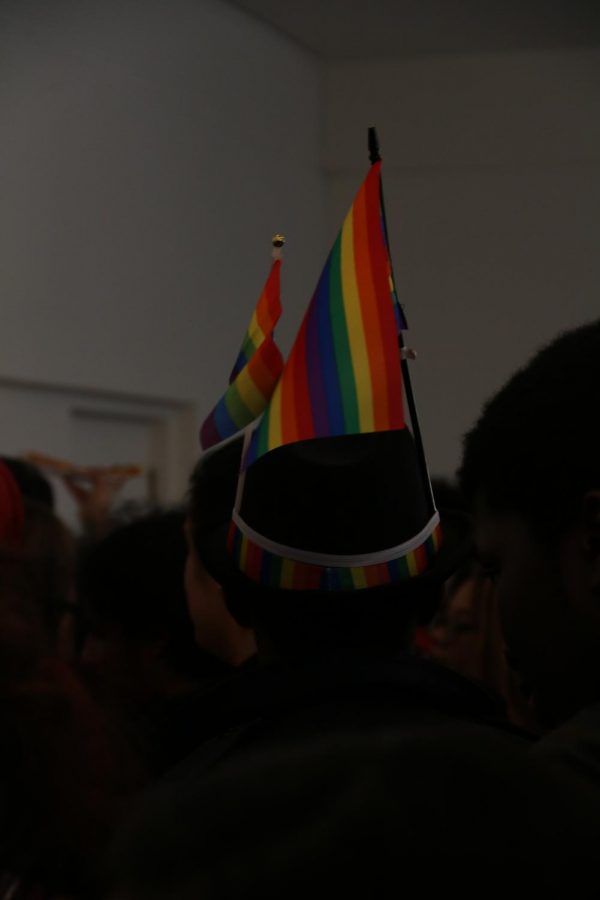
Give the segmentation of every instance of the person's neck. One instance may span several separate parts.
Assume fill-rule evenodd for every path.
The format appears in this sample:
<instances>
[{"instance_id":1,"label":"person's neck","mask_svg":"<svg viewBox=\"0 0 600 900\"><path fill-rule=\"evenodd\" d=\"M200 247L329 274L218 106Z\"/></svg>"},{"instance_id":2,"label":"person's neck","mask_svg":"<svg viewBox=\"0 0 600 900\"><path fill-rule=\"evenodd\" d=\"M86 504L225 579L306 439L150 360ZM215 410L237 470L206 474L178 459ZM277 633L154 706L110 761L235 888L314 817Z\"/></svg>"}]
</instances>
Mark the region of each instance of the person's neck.
<instances>
[{"instance_id":1,"label":"person's neck","mask_svg":"<svg viewBox=\"0 0 600 900\"><path fill-rule=\"evenodd\" d=\"M402 636L393 639L389 636L374 636L370 639L364 635L338 635L330 640L292 639L276 639L259 629L257 635L258 658L261 665L303 665L308 663L330 659L368 658L383 659L409 653L411 644L409 640L403 639Z\"/></svg>"}]
</instances>

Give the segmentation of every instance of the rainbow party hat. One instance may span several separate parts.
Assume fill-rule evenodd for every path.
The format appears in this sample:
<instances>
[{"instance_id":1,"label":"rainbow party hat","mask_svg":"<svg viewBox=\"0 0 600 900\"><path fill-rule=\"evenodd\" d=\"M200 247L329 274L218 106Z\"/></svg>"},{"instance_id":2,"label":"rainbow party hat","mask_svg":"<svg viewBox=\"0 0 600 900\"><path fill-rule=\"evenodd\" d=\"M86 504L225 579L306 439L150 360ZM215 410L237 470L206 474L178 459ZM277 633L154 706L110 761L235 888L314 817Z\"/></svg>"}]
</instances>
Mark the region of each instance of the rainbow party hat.
<instances>
[{"instance_id":1,"label":"rainbow party hat","mask_svg":"<svg viewBox=\"0 0 600 900\"><path fill-rule=\"evenodd\" d=\"M200 435L201 447L206 450L233 436L254 421L265 409L284 367L283 358L274 340L274 329L281 315L280 284L281 250L285 242L283 235L276 234L273 238L273 261L270 272L246 333L241 348L230 375L228 388L201 426Z\"/></svg>"},{"instance_id":2,"label":"rainbow party hat","mask_svg":"<svg viewBox=\"0 0 600 900\"><path fill-rule=\"evenodd\" d=\"M406 360L415 355L404 347L403 333L407 326L394 284L382 195L381 165L375 129L369 129L369 142L372 165L341 227L280 378L261 419L246 435L236 502L229 533L228 549L235 569L250 579L267 587L301 590L346 591L388 584L420 576L433 566L441 543L440 519L433 500Z\"/></svg>"}]
</instances>

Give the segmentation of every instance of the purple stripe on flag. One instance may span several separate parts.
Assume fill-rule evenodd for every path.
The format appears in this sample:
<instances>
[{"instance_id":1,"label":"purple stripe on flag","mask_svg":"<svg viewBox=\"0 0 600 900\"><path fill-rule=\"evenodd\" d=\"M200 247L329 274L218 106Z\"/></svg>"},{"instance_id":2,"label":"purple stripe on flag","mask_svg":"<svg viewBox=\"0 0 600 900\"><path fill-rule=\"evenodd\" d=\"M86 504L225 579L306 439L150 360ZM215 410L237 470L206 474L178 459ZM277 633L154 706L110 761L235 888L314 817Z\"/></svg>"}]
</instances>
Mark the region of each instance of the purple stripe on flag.
<instances>
[{"instance_id":1,"label":"purple stripe on flag","mask_svg":"<svg viewBox=\"0 0 600 900\"><path fill-rule=\"evenodd\" d=\"M221 437L217 429L214 417L214 413L211 413L206 419L202 425L200 432L200 442L203 449L207 449L212 446L220 442Z\"/></svg>"}]
</instances>

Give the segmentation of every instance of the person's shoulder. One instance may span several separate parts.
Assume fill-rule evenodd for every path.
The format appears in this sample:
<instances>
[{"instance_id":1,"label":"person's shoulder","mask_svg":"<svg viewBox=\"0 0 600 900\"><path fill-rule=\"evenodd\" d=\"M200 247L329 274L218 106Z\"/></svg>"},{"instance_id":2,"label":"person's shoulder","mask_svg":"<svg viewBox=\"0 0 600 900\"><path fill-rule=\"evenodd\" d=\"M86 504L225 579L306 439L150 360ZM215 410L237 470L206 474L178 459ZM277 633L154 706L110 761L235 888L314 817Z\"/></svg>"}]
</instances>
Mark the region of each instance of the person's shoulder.
<instances>
[{"instance_id":1,"label":"person's shoulder","mask_svg":"<svg viewBox=\"0 0 600 900\"><path fill-rule=\"evenodd\" d=\"M554 767L559 767L580 778L585 778L600 788L600 703L587 706L557 728L543 736L531 749L534 754Z\"/></svg>"}]
</instances>

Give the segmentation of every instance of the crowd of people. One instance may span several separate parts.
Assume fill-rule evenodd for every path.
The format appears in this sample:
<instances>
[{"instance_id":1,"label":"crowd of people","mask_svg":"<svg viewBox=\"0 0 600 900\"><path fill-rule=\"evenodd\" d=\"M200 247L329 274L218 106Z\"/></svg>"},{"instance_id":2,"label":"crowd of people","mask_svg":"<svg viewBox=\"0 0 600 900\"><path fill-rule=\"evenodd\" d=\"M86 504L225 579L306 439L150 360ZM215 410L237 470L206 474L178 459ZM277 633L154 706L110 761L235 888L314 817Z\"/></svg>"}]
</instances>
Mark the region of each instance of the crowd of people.
<instances>
[{"instance_id":1,"label":"crowd of people","mask_svg":"<svg viewBox=\"0 0 600 900\"><path fill-rule=\"evenodd\" d=\"M108 516L76 539L57 517L50 482L33 464L5 456L0 463L0 795L0 900L172 900L232 898L379 897L413 888L427 895L600 897L595 845L600 803L600 423L593 400L600 385L600 324L599 320L559 336L527 362L487 404L465 439L456 484L432 481L443 536L433 552L411 543L418 565L407 572L376 562L377 553L419 531L422 515L409 434L390 432L317 439L278 447L244 470L244 437L236 437L200 457L180 509L159 510L122 525ZM350 582L334 585L335 559L366 551ZM285 553L292 547L301 561L315 550L300 582L285 582ZM236 546L236 527L243 519L271 552L260 555L253 543ZM315 558L327 558L319 581L313 580ZM81 512L89 521L89 491Z\"/></svg>"}]
</instances>

